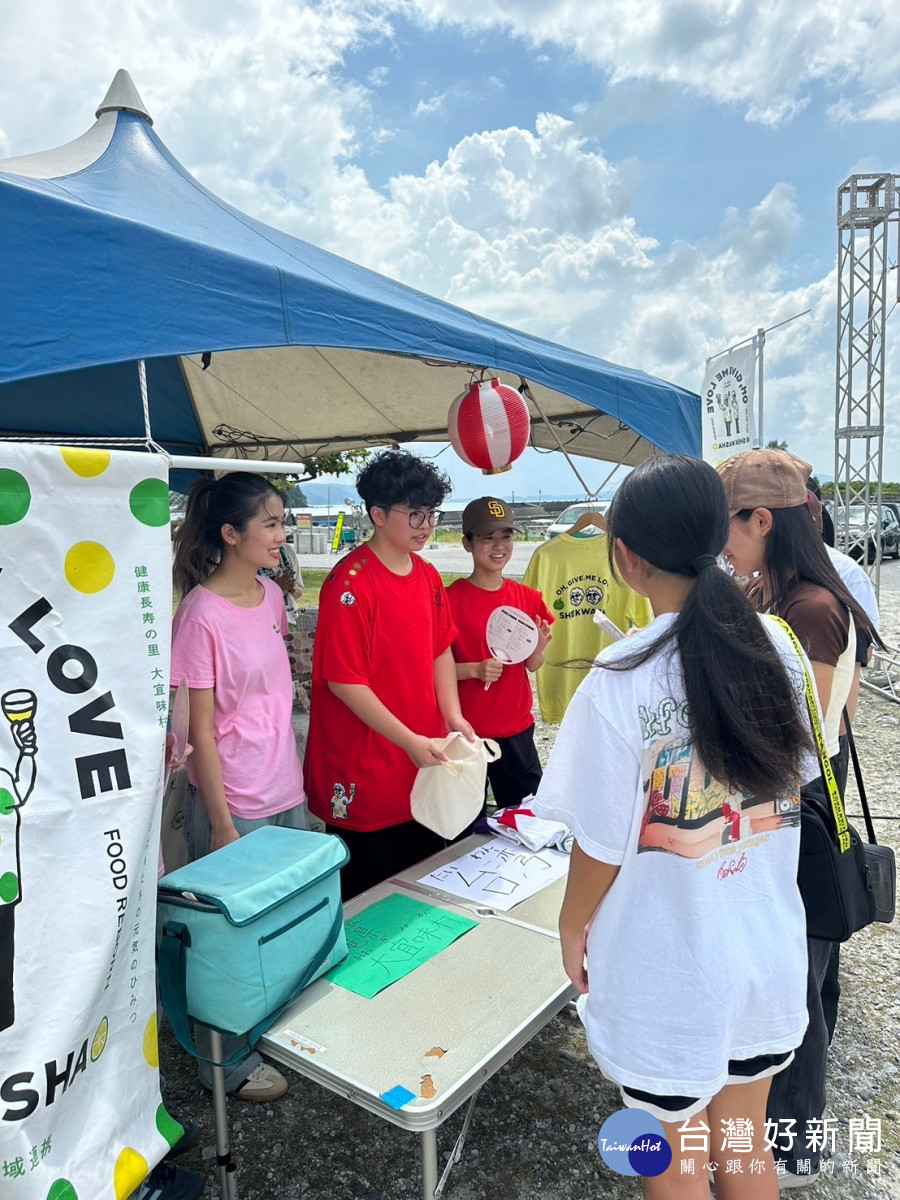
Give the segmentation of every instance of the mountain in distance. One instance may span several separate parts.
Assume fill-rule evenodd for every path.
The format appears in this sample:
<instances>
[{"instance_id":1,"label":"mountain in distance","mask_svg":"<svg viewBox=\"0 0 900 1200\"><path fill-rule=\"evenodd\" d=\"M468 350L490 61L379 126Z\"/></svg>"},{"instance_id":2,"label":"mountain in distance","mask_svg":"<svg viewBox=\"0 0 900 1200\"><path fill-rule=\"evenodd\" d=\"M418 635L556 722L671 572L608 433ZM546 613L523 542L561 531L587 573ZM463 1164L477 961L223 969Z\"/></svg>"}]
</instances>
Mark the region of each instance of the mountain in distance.
<instances>
[{"instance_id":1,"label":"mountain in distance","mask_svg":"<svg viewBox=\"0 0 900 1200\"><path fill-rule=\"evenodd\" d=\"M308 504L314 507L327 506L329 503L337 508L343 506L347 498L352 498L354 502L359 502L358 492L351 483L326 485L310 482L301 485ZM547 493L523 495L516 493L513 497L499 488L492 493L498 495L503 499L509 499L511 505L526 504L537 504L545 502L584 502L584 495ZM453 494L450 498L455 506L476 497L466 497ZM608 500L612 498L615 489L602 491L599 499ZM487 488L484 494L490 494Z\"/></svg>"},{"instance_id":2,"label":"mountain in distance","mask_svg":"<svg viewBox=\"0 0 900 1200\"><path fill-rule=\"evenodd\" d=\"M301 484L307 504L317 507L332 503L339 509L346 501L348 497L352 498L354 503L359 503L359 494L353 484ZM515 497L500 488L492 493L502 499L509 499L510 504L540 504L549 501L557 503L561 500L572 504L584 501L584 495L578 496L573 492L544 492L522 496L516 492ZM608 488L596 498L603 500L611 500L617 488ZM457 496L450 497L455 504L469 503L475 496ZM490 488L485 488L485 494L490 493Z\"/></svg>"},{"instance_id":3,"label":"mountain in distance","mask_svg":"<svg viewBox=\"0 0 900 1200\"><path fill-rule=\"evenodd\" d=\"M343 506L347 498L351 498L355 504L359 501L359 496L353 484L348 482L344 483L327 485L308 482L300 485L309 506L325 506L330 503L337 507Z\"/></svg>"}]
</instances>

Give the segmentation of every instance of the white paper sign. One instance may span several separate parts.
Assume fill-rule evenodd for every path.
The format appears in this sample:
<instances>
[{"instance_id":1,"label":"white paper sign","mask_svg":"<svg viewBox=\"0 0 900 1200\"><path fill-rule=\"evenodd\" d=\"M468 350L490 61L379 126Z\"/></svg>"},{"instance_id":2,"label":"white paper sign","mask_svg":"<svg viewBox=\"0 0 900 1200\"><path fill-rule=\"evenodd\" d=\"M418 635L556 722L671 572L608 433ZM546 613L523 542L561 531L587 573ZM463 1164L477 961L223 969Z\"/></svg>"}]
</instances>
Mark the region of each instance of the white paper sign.
<instances>
[{"instance_id":1,"label":"white paper sign","mask_svg":"<svg viewBox=\"0 0 900 1200\"><path fill-rule=\"evenodd\" d=\"M704 460L715 466L736 455L757 447L759 443L756 433L754 390L756 370L756 340L748 346L719 356L707 362L701 390L703 409L702 444Z\"/></svg>"},{"instance_id":2,"label":"white paper sign","mask_svg":"<svg viewBox=\"0 0 900 1200\"><path fill-rule=\"evenodd\" d=\"M466 855L433 871L419 880L422 884L500 911L507 911L566 875L570 861L570 855L551 849L545 849L535 852L516 846L501 838L495 838Z\"/></svg>"},{"instance_id":3,"label":"white paper sign","mask_svg":"<svg viewBox=\"0 0 900 1200\"><path fill-rule=\"evenodd\" d=\"M156 880L164 746L168 701L172 598L167 470L158 454L7 444L0 446L0 655L3 665L0 705L0 1195L7 1200L125 1200L167 1150L177 1128L161 1106L157 1055L155 969Z\"/></svg>"}]
</instances>

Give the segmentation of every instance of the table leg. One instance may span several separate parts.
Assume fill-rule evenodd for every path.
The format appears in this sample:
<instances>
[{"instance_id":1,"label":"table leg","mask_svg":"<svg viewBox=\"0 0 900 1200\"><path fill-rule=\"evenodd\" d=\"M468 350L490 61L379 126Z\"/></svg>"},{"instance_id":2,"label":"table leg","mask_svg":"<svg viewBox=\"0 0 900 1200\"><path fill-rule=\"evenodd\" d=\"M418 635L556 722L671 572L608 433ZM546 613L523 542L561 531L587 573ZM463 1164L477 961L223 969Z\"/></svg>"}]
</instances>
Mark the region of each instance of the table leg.
<instances>
[{"instance_id":1,"label":"table leg","mask_svg":"<svg viewBox=\"0 0 900 1200\"><path fill-rule=\"evenodd\" d=\"M433 1200L438 1180L436 1135L436 1129L422 1131L420 1136L421 1158L422 1192L423 1200Z\"/></svg>"},{"instance_id":2,"label":"table leg","mask_svg":"<svg viewBox=\"0 0 900 1200\"><path fill-rule=\"evenodd\" d=\"M440 1180L434 1190L434 1199L438 1200L442 1195L452 1169L461 1158L462 1152L471 1123L475 1105L480 1093L480 1088L471 1097L461 1131L446 1164Z\"/></svg>"},{"instance_id":3,"label":"table leg","mask_svg":"<svg viewBox=\"0 0 900 1200\"><path fill-rule=\"evenodd\" d=\"M224 1069L221 1065L223 1051L221 1034L214 1030L210 1030L210 1045L213 1104L216 1135L217 1167L221 1200L237 1200L236 1179L236 1167L231 1158Z\"/></svg>"}]
</instances>

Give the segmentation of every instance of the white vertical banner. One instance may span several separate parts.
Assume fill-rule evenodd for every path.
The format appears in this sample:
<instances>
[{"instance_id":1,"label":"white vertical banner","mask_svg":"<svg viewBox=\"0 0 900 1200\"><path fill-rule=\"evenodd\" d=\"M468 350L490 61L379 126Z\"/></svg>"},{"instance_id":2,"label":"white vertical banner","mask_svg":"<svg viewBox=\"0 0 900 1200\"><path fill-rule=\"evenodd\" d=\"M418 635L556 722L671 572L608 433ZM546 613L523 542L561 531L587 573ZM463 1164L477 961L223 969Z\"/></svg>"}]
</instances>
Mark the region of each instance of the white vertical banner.
<instances>
[{"instance_id":1,"label":"white vertical banner","mask_svg":"<svg viewBox=\"0 0 900 1200\"><path fill-rule=\"evenodd\" d=\"M751 344L718 356L707 362L701 390L703 409L703 459L714 466L736 455L758 446L754 401L757 345L755 338Z\"/></svg>"},{"instance_id":2,"label":"white vertical banner","mask_svg":"<svg viewBox=\"0 0 900 1200\"><path fill-rule=\"evenodd\" d=\"M0 443L0 1034L0 1195L7 1200L126 1200L179 1131L161 1106L157 1055L154 941L160 805L168 696L172 599L167 471L163 460L152 454Z\"/></svg>"}]
</instances>

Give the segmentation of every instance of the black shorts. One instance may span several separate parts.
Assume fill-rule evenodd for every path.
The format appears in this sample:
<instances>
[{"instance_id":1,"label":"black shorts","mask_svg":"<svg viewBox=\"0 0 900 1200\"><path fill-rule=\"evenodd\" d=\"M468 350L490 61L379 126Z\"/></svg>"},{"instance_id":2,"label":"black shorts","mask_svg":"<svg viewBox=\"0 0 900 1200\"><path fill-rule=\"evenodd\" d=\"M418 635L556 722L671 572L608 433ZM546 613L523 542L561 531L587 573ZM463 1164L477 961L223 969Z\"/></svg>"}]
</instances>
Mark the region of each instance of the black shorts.
<instances>
[{"instance_id":1,"label":"black shorts","mask_svg":"<svg viewBox=\"0 0 900 1200\"><path fill-rule=\"evenodd\" d=\"M667 1123L680 1122L693 1116L705 1108L713 1097L660 1096L619 1085L625 1107L644 1109L661 1121ZM728 1066L728 1078L725 1086L750 1082L772 1076L782 1070L793 1060L794 1050L783 1053L758 1056L744 1060L730 1060Z\"/></svg>"},{"instance_id":2,"label":"black shorts","mask_svg":"<svg viewBox=\"0 0 900 1200\"><path fill-rule=\"evenodd\" d=\"M500 808L518 806L527 797L536 792L542 776L542 770L534 740L534 725L532 724L516 735L496 738L501 751L500 758L488 764L487 775L496 806Z\"/></svg>"}]
</instances>

